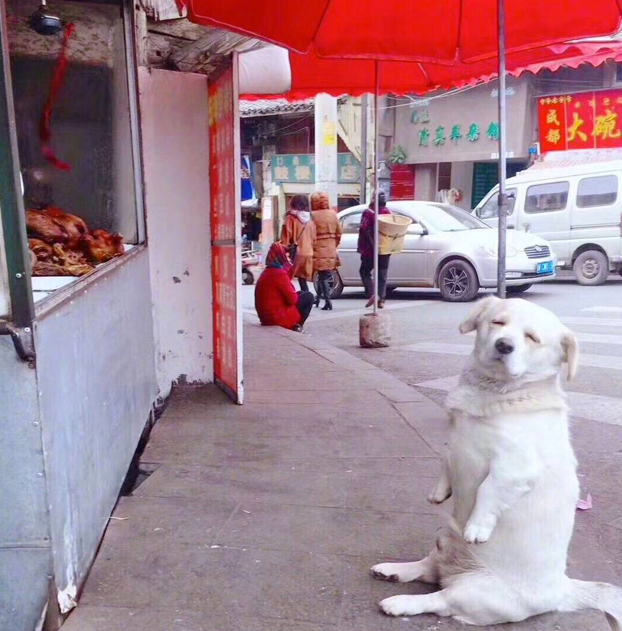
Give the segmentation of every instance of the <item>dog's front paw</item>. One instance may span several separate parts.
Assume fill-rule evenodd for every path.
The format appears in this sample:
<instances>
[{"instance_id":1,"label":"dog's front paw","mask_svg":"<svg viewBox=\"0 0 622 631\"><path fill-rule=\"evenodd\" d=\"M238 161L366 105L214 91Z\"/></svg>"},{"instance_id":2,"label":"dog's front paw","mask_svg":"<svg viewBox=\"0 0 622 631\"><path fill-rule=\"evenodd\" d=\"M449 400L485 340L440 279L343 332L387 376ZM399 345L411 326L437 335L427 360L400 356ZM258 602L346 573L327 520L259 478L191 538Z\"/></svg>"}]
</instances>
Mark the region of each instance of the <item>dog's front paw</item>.
<instances>
[{"instance_id":1,"label":"dog's front paw","mask_svg":"<svg viewBox=\"0 0 622 631\"><path fill-rule=\"evenodd\" d=\"M392 582L401 582L396 568L396 564L390 563L383 563L375 565L371 568L371 573L373 577L382 580Z\"/></svg>"},{"instance_id":2,"label":"dog's front paw","mask_svg":"<svg viewBox=\"0 0 622 631\"><path fill-rule=\"evenodd\" d=\"M463 533L463 539L468 543L473 543L477 544L484 543L489 540L495 525L494 522L486 523L474 523L468 522Z\"/></svg>"},{"instance_id":3,"label":"dog's front paw","mask_svg":"<svg viewBox=\"0 0 622 631\"><path fill-rule=\"evenodd\" d=\"M385 614L396 617L401 616L414 615L419 612L413 610L412 603L414 597L407 595L398 595L382 600L379 604L380 608Z\"/></svg>"},{"instance_id":4,"label":"dog's front paw","mask_svg":"<svg viewBox=\"0 0 622 631\"><path fill-rule=\"evenodd\" d=\"M436 487L428 496L428 501L432 504L440 504L447 500L451 496L452 492L450 488L446 487L444 488L440 488Z\"/></svg>"}]
</instances>

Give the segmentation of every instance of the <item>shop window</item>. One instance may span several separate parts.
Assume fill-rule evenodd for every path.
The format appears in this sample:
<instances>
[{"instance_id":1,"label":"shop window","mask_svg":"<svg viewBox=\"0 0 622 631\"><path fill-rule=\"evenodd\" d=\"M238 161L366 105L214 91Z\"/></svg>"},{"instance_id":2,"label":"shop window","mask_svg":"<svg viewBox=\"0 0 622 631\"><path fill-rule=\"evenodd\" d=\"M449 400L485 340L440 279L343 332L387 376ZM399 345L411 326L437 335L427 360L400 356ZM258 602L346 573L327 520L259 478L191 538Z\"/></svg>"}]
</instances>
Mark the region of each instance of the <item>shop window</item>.
<instances>
[{"instance_id":1,"label":"shop window","mask_svg":"<svg viewBox=\"0 0 622 631\"><path fill-rule=\"evenodd\" d=\"M564 210L567 206L569 182L554 182L531 186L527 190L525 209L526 213L538 213Z\"/></svg>"},{"instance_id":2,"label":"shop window","mask_svg":"<svg viewBox=\"0 0 622 631\"><path fill-rule=\"evenodd\" d=\"M437 191L448 190L451 188L451 176L452 166L450 162L446 163L439 163L438 168L438 174Z\"/></svg>"},{"instance_id":3,"label":"shop window","mask_svg":"<svg viewBox=\"0 0 622 631\"><path fill-rule=\"evenodd\" d=\"M51 137L45 148L40 128L61 48L61 35L49 36L39 34L29 27L28 18L38 3L29 2L9 3L9 43L19 152L29 237L38 240L31 249L34 255L33 276L80 276L90 272L98 265L121 255L141 240L138 193L135 187L135 149L133 145L128 84L128 65L126 50L126 34L121 1L103 0L99 2L58 2L52 7L65 25L71 23L75 26L68 43L66 72L49 110ZM50 154L69 168L58 168L50 158Z\"/></svg>"},{"instance_id":4,"label":"shop window","mask_svg":"<svg viewBox=\"0 0 622 631\"><path fill-rule=\"evenodd\" d=\"M584 178L579 182L577 196L577 207L584 208L606 206L615 203L617 198L618 186L618 180L616 175L608 175L598 177Z\"/></svg>"}]
</instances>

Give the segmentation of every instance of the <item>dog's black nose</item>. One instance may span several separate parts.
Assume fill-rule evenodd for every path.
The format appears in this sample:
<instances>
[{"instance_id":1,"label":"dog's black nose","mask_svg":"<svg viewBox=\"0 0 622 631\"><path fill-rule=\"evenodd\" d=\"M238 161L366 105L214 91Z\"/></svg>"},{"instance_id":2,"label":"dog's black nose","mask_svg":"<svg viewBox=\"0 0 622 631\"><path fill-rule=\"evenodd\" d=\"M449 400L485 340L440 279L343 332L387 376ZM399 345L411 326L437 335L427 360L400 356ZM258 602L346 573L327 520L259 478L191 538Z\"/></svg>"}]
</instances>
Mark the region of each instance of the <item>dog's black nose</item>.
<instances>
[{"instance_id":1,"label":"dog's black nose","mask_svg":"<svg viewBox=\"0 0 622 631\"><path fill-rule=\"evenodd\" d=\"M495 348L500 354L505 355L511 354L514 350L514 345L509 339L505 338L501 338L495 342Z\"/></svg>"}]
</instances>

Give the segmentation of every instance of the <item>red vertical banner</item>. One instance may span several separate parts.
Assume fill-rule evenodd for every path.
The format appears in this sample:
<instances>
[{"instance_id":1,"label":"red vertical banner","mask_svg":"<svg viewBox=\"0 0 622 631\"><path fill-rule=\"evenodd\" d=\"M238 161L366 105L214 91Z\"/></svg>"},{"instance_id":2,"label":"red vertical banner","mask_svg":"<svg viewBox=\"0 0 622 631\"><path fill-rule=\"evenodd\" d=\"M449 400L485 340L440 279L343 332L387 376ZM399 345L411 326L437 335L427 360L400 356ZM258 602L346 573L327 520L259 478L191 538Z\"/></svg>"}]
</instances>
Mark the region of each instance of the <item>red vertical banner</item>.
<instances>
[{"instance_id":1,"label":"red vertical banner","mask_svg":"<svg viewBox=\"0 0 622 631\"><path fill-rule=\"evenodd\" d=\"M239 290L241 283L241 235L240 150L238 95L238 58L234 53L227 66L208 85L210 208L212 247L213 330L215 380L236 403L243 403L242 344L242 317Z\"/></svg>"},{"instance_id":2,"label":"red vertical banner","mask_svg":"<svg viewBox=\"0 0 622 631\"><path fill-rule=\"evenodd\" d=\"M608 90L594 93L594 121L593 132L596 148L617 148L622 146L622 92L618 90Z\"/></svg>"},{"instance_id":3,"label":"red vertical banner","mask_svg":"<svg viewBox=\"0 0 622 631\"><path fill-rule=\"evenodd\" d=\"M390 198L392 201L403 200L410 200L414 199L415 191L415 169L414 165L392 165L390 173Z\"/></svg>"},{"instance_id":4,"label":"red vertical banner","mask_svg":"<svg viewBox=\"0 0 622 631\"><path fill-rule=\"evenodd\" d=\"M568 149L594 149L593 125L594 119L594 93L585 93L581 94L568 95L567 99L567 127Z\"/></svg>"},{"instance_id":5,"label":"red vertical banner","mask_svg":"<svg viewBox=\"0 0 622 631\"><path fill-rule=\"evenodd\" d=\"M562 150L566 149L566 109L565 97L544 98L539 99L538 115L540 135L541 152Z\"/></svg>"}]
</instances>

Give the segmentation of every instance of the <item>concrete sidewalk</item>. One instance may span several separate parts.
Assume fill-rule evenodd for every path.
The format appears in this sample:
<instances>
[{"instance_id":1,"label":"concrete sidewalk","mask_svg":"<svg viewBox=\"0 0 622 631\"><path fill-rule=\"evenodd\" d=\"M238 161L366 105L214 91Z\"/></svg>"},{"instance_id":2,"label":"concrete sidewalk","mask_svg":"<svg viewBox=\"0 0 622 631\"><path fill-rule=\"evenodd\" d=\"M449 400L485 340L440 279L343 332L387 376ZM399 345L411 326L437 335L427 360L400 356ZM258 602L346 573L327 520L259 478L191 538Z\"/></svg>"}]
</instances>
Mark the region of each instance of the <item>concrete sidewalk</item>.
<instances>
[{"instance_id":1,"label":"concrete sidewalk","mask_svg":"<svg viewBox=\"0 0 622 631\"><path fill-rule=\"evenodd\" d=\"M401 586L372 580L368 568L382 560L414 560L426 555L434 543L437 529L445 523L442 511L425 502L437 472L449 425L441 408L393 376L315 338L279 329L245 326L245 406L232 406L216 388L178 390L155 428L142 460L142 466L154 471L130 497L121 498L79 603L62 630L69 631L398 631L404 628L431 631L465 629L462 624L428 615L405 620L386 618L376 609L379 599L399 593L422 593L430 589L416 583ZM602 614L547 615L522 624L500 627L505 630L605 631L608 627Z\"/></svg>"}]
</instances>

